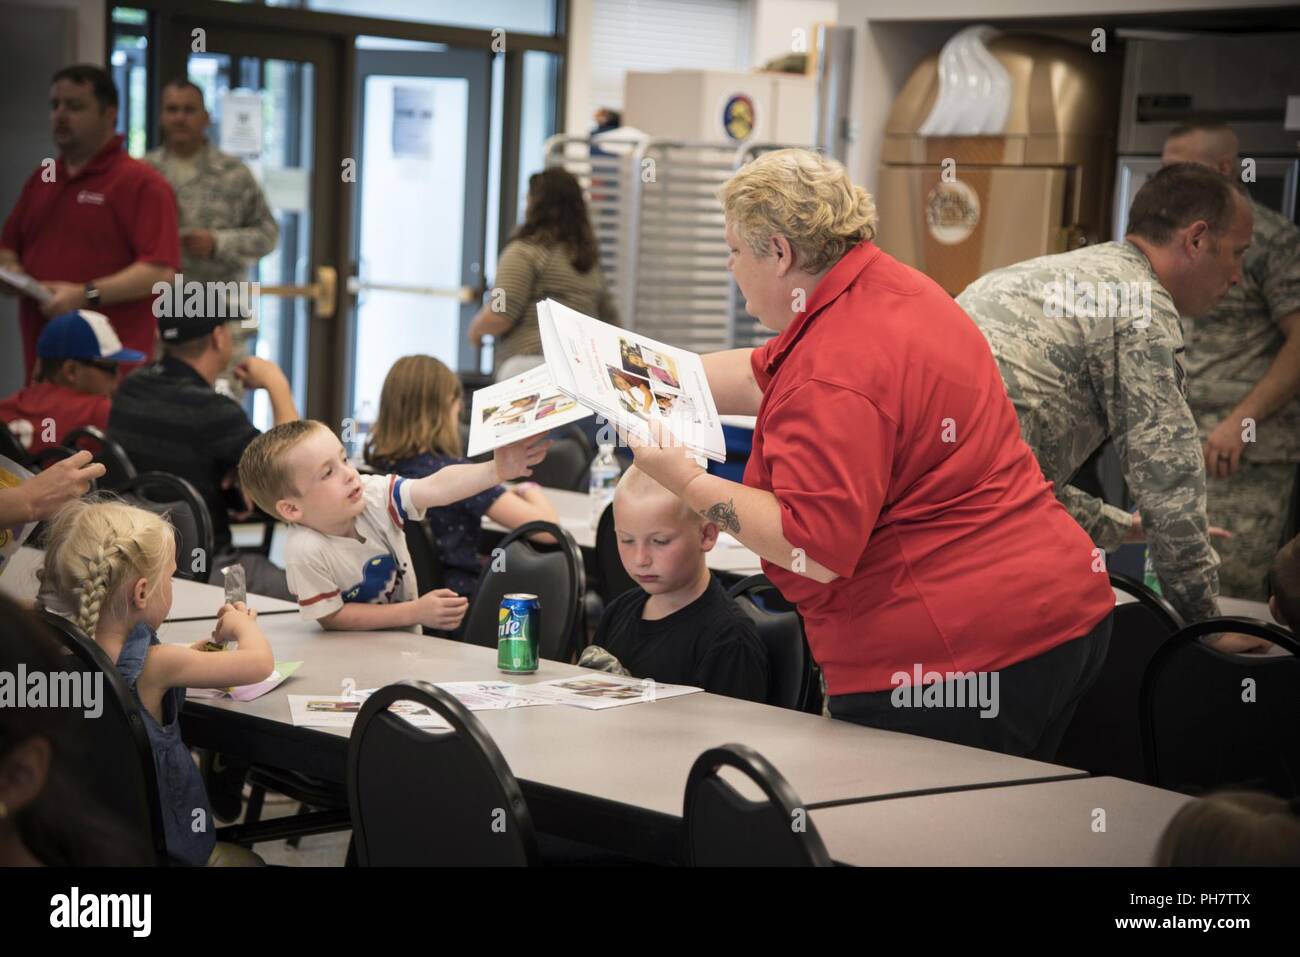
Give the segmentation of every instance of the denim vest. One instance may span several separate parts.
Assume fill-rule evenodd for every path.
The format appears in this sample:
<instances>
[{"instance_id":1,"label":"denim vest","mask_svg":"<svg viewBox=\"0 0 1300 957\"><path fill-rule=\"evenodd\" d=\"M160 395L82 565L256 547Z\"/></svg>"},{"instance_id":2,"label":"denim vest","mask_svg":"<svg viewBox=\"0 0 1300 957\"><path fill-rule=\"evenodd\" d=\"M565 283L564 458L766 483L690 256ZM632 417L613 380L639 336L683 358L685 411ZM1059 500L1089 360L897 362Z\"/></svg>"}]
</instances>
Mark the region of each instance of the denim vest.
<instances>
[{"instance_id":1,"label":"denim vest","mask_svg":"<svg viewBox=\"0 0 1300 957\"><path fill-rule=\"evenodd\" d=\"M198 769L181 737L178 717L185 698L185 688L169 688L162 697L163 720L160 724L142 704L141 711L153 752L168 855L177 862L195 866L205 866L215 846L215 827L205 788ZM128 635L116 663L117 668L129 688L139 701L137 685L149 648L160 643L155 633L145 623L139 623Z\"/></svg>"}]
</instances>

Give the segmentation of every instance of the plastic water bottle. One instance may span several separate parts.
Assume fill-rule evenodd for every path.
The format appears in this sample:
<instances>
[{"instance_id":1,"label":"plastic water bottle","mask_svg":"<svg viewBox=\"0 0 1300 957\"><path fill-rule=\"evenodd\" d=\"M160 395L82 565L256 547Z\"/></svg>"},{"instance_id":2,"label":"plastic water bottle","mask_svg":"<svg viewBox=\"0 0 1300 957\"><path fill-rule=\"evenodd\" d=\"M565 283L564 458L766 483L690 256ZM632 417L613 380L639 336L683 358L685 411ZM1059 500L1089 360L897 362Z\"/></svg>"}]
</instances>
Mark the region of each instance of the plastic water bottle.
<instances>
[{"instance_id":1,"label":"plastic water bottle","mask_svg":"<svg viewBox=\"0 0 1300 957\"><path fill-rule=\"evenodd\" d=\"M590 521L592 529L596 529L602 514L614 497L614 492L621 474L621 467L614 453L614 444L602 442L599 446L599 451L591 466L589 487Z\"/></svg>"},{"instance_id":2,"label":"plastic water bottle","mask_svg":"<svg viewBox=\"0 0 1300 957\"><path fill-rule=\"evenodd\" d=\"M1144 570L1144 584L1158 595L1162 594L1161 586L1152 560L1150 547L1148 547L1145 553Z\"/></svg>"},{"instance_id":3,"label":"plastic water bottle","mask_svg":"<svg viewBox=\"0 0 1300 957\"><path fill-rule=\"evenodd\" d=\"M356 414L352 433L353 439L353 446L351 456L353 463L361 463L364 459L364 450L373 422L374 413L372 403L368 400L362 400Z\"/></svg>"}]
</instances>

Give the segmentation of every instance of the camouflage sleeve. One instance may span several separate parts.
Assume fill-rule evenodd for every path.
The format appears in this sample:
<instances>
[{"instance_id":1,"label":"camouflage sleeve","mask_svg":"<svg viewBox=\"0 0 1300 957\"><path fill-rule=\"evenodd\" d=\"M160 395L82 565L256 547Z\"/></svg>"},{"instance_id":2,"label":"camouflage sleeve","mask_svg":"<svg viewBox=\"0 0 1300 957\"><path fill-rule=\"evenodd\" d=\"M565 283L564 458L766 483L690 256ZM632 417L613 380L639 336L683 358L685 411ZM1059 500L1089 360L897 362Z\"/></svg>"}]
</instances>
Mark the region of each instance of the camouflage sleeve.
<instances>
[{"instance_id":1,"label":"camouflage sleeve","mask_svg":"<svg viewBox=\"0 0 1300 957\"><path fill-rule=\"evenodd\" d=\"M1089 535L1096 546L1108 552L1114 551L1122 544L1132 524L1132 517L1129 513L1098 498L1072 485L1059 485L1056 491L1057 498L1075 520Z\"/></svg>"},{"instance_id":2,"label":"camouflage sleeve","mask_svg":"<svg viewBox=\"0 0 1300 957\"><path fill-rule=\"evenodd\" d=\"M279 239L279 229L261 188L247 168L241 165L235 174L235 190L239 196L237 204L242 213L239 227L214 230L215 244L213 256L236 267L244 267L273 251Z\"/></svg>"},{"instance_id":3,"label":"camouflage sleeve","mask_svg":"<svg viewBox=\"0 0 1300 957\"><path fill-rule=\"evenodd\" d=\"M1217 615L1219 558L1210 544L1206 514L1206 488L1202 450L1194 419L1183 394L1183 373L1176 351L1181 348L1177 315L1171 312L1144 320L1116 319L1112 334L1100 336L1091 345L1089 361L1100 390L1100 400L1128 487L1136 500L1163 595L1188 622Z\"/></svg>"},{"instance_id":4,"label":"camouflage sleeve","mask_svg":"<svg viewBox=\"0 0 1300 957\"><path fill-rule=\"evenodd\" d=\"M1262 293L1268 304L1270 314L1276 320L1300 311L1300 231L1289 224L1285 225L1270 237L1263 254L1257 261L1260 274L1257 278Z\"/></svg>"}]
</instances>

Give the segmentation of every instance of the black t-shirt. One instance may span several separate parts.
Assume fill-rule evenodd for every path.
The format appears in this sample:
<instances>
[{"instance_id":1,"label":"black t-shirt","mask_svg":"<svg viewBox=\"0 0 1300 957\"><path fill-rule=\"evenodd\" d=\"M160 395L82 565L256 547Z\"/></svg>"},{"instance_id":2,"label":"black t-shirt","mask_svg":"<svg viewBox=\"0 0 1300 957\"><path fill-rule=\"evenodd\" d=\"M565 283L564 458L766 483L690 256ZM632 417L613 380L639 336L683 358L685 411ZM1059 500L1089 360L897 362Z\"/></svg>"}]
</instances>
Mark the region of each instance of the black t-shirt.
<instances>
[{"instance_id":1,"label":"black t-shirt","mask_svg":"<svg viewBox=\"0 0 1300 957\"><path fill-rule=\"evenodd\" d=\"M140 369L124 378L113 397L107 433L122 445L138 472L161 471L184 478L193 484L208 506L214 529L215 546L218 550L230 544L231 536L227 508L221 489L222 478L236 467L245 448L259 433L238 402L215 391L191 365L173 357L165 357L158 362Z\"/></svg>"},{"instance_id":2,"label":"black t-shirt","mask_svg":"<svg viewBox=\"0 0 1300 957\"><path fill-rule=\"evenodd\" d=\"M641 588L633 588L613 600L607 607L598 626L594 643L608 650L633 676L663 683L697 686L709 692L762 702L767 698L768 668L766 653L754 624L727 594L716 577L711 576L708 588L694 602L659 620L642 620L641 615L649 596Z\"/></svg>"}]
</instances>

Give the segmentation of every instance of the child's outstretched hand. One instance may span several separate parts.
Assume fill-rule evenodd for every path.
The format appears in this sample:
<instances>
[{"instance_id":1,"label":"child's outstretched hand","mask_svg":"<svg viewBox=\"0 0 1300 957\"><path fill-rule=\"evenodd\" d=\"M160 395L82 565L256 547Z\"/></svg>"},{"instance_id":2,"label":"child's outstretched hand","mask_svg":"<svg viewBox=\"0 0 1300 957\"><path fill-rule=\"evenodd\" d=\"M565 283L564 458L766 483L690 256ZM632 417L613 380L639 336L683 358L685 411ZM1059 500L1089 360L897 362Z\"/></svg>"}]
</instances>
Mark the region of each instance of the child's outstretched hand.
<instances>
[{"instance_id":1,"label":"child's outstretched hand","mask_svg":"<svg viewBox=\"0 0 1300 957\"><path fill-rule=\"evenodd\" d=\"M420 608L420 621L424 626L445 631L451 631L458 627L468 608L468 599L445 587L428 592L416 599Z\"/></svg>"},{"instance_id":2,"label":"child's outstretched hand","mask_svg":"<svg viewBox=\"0 0 1300 957\"><path fill-rule=\"evenodd\" d=\"M221 644L231 641L238 641L240 632L252 625L257 616L256 611L248 608L244 602L226 603L218 612L218 619L213 631L212 641Z\"/></svg>"},{"instance_id":3,"label":"child's outstretched hand","mask_svg":"<svg viewBox=\"0 0 1300 957\"><path fill-rule=\"evenodd\" d=\"M531 468L543 460L552 442L544 436L535 436L500 447L494 452L494 459L499 481L503 482L531 475Z\"/></svg>"}]
</instances>

